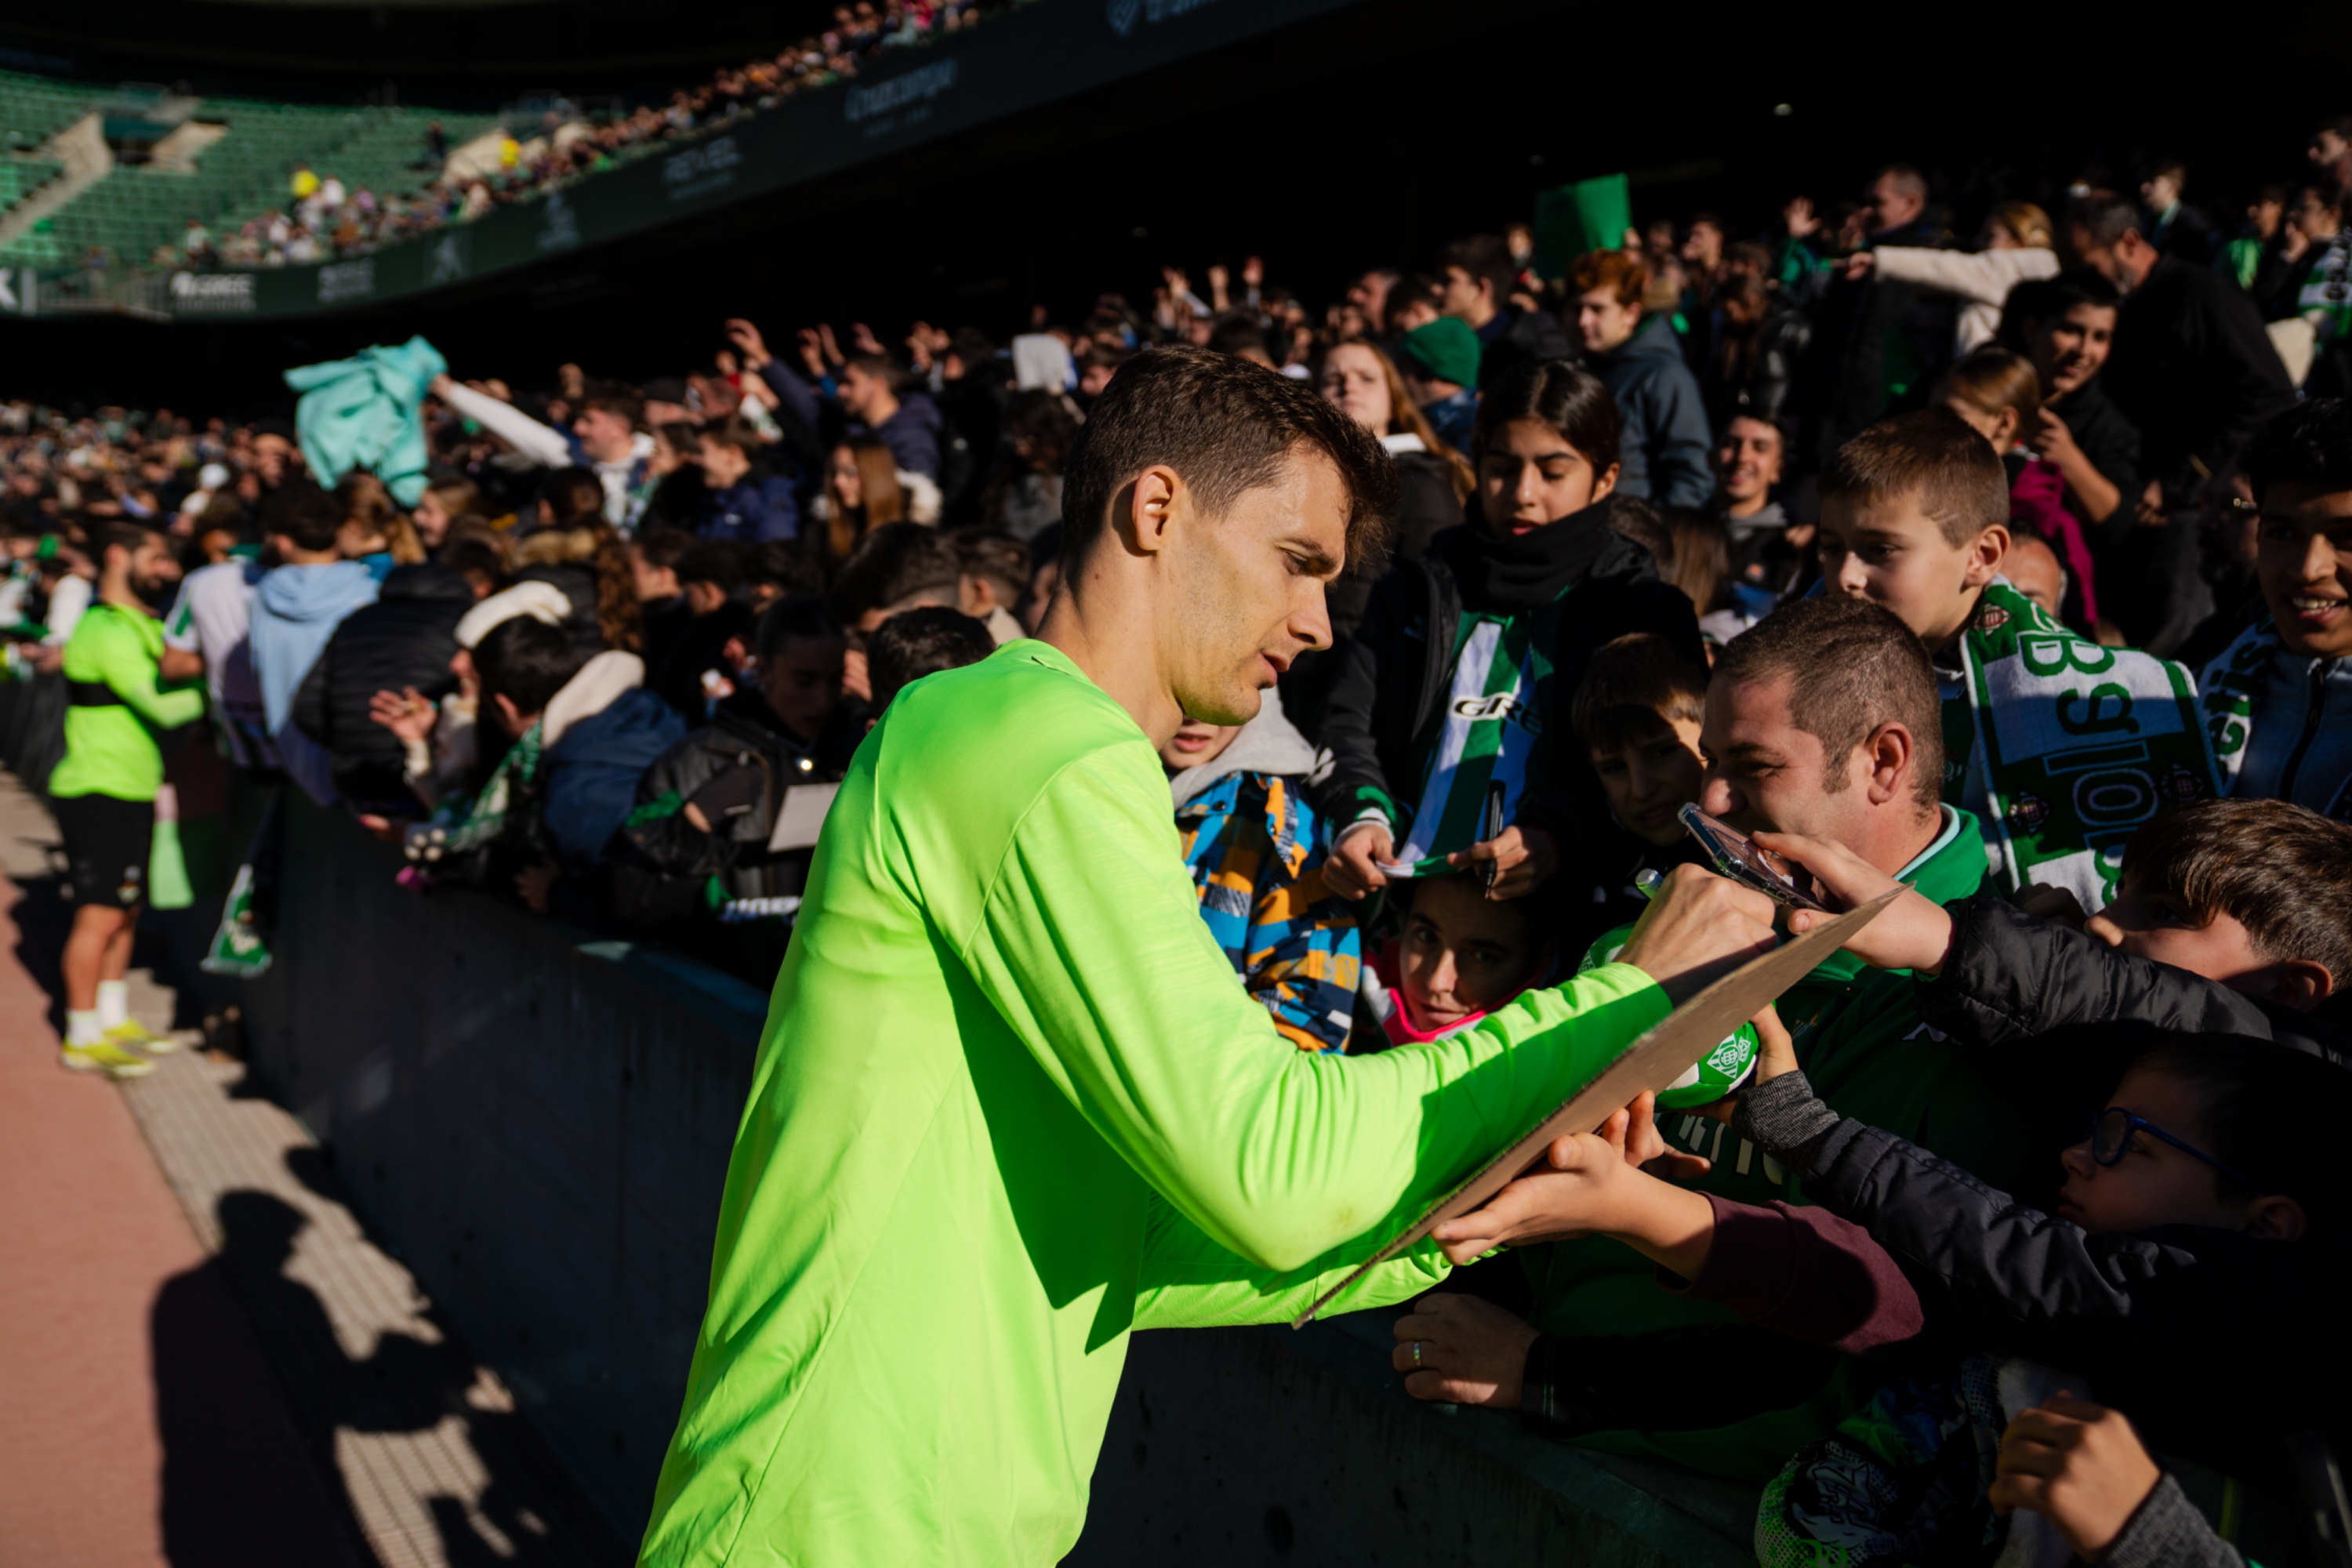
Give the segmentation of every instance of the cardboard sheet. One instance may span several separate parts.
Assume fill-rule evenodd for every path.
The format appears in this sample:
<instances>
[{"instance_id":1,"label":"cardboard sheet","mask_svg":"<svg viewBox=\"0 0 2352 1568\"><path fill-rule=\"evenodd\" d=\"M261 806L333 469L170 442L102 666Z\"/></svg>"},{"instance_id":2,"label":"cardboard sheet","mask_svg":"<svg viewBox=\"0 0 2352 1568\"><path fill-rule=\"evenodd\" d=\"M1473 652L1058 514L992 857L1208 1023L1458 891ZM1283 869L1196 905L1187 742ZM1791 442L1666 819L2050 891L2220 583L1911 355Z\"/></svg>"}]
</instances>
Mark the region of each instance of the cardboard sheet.
<instances>
[{"instance_id":1,"label":"cardboard sheet","mask_svg":"<svg viewBox=\"0 0 2352 1568\"><path fill-rule=\"evenodd\" d=\"M1591 1131L1643 1091L1664 1089L1719 1046L1727 1036L1795 984L1900 894L1898 889L1854 910L1717 980L1634 1041L1545 1120L1468 1176L1291 1324L1301 1329L1335 1298L1373 1268L1424 1238L1438 1223L1477 1209L1542 1157L1549 1143L1561 1136Z\"/></svg>"}]
</instances>

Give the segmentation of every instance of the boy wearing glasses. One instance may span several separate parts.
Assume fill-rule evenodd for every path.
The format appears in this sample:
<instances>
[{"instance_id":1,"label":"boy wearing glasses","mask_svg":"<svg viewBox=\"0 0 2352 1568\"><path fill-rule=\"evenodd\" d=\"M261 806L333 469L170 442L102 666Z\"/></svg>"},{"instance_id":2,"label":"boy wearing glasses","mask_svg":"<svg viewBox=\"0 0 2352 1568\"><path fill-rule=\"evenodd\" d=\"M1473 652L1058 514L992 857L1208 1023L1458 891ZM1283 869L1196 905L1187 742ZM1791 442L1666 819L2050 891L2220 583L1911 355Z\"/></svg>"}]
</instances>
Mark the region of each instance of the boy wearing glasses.
<instances>
[{"instance_id":1,"label":"boy wearing glasses","mask_svg":"<svg viewBox=\"0 0 2352 1568\"><path fill-rule=\"evenodd\" d=\"M2271 1447L2248 1436L2342 1426L2288 1364L2312 1351L2305 1336L2255 1330L2272 1309L2215 1294L2197 1311L2109 1303L2178 1268L2207 1232L2291 1244L2332 1232L2352 1215L2352 1179L2325 1143L2276 1137L2281 1104L2332 1126L2352 1110L2352 1076L2300 1052L2227 1036L2168 1036L2142 1051L2060 1159L2066 1176L2054 1214L2038 1213L1906 1142L1837 1115L1814 1097L1778 1027L1765 1028L1767 1051L1734 1124L1804 1177L1816 1207L1740 1205L1626 1167L1620 1146L1594 1134L1555 1142L1548 1168L1434 1233L1451 1258L1571 1229L1610 1236L1652 1260L1661 1288L1729 1307L1748 1321L1814 1343L1901 1364L1906 1372L1830 1438L1799 1454L1767 1489L1758 1527L1759 1560L1926 1561L1999 1542L1996 1514L2040 1512L2086 1562L2230 1563L2236 1561L2150 1457L2129 1420L2080 1394L2130 1408L2156 1447L2236 1473L2275 1471ZM1457 1357L1486 1302L1435 1296L1397 1324L1397 1363L1418 1397L1517 1405L1517 1374ZM2024 1394L1997 1363L2018 1355L2061 1363L2067 1393ZM2139 1310L2122 1332L2114 1318Z\"/></svg>"}]
</instances>

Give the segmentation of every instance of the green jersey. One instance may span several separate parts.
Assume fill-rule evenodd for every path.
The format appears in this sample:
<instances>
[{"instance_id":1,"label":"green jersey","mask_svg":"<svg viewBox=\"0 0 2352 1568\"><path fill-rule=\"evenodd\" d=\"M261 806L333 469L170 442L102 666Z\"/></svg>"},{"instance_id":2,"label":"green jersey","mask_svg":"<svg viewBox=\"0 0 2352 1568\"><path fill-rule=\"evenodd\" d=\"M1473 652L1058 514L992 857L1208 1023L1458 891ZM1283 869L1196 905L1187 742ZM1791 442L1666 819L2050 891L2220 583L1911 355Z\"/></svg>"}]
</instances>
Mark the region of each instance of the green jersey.
<instances>
[{"instance_id":1,"label":"green jersey","mask_svg":"<svg viewBox=\"0 0 2352 1568\"><path fill-rule=\"evenodd\" d=\"M59 798L100 794L130 801L152 801L163 780L163 761L156 733L195 721L205 715L205 694L200 683L166 689L159 685L159 662L164 647L161 621L142 612L104 602L92 605L79 622L63 653L62 673L68 684L68 704L64 722L65 755L51 775L47 793Z\"/></svg>"},{"instance_id":2,"label":"green jersey","mask_svg":"<svg viewBox=\"0 0 2352 1568\"><path fill-rule=\"evenodd\" d=\"M1131 1329L1273 1321L1294 1316L1445 1189L1531 1125L1667 1011L1664 995L1638 971L1614 964L1525 998L1447 1039L1360 1058L1300 1053L1240 985L1197 910L1156 753L1129 715L1056 649L1025 639L906 689L859 749L822 832L794 938L780 972L725 1189L706 1317L641 1553L646 1564L1050 1564L1074 1543ZM1340 1309L1405 1300L1444 1277L1444 1259L1426 1243L1374 1271Z\"/></svg>"}]
</instances>

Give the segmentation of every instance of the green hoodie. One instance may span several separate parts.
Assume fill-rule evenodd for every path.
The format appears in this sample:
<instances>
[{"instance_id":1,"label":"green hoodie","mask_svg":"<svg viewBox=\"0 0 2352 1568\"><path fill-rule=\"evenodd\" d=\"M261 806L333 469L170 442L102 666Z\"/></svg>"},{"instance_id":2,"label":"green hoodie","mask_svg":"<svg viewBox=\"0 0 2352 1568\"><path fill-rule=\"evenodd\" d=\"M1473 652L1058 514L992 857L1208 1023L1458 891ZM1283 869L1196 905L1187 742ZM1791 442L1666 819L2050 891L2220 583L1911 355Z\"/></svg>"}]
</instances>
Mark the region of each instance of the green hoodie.
<instances>
[{"instance_id":1,"label":"green hoodie","mask_svg":"<svg viewBox=\"0 0 2352 1568\"><path fill-rule=\"evenodd\" d=\"M1840 1113L1916 1142L2006 1191L2046 1167L2049 1154L2009 1106L1998 1076L1977 1055L1958 1050L1927 1030L1917 1016L1909 972L1878 972L1840 951L1782 996L1777 1006L1815 1092ZM1546 1332L1573 1337L1652 1334L1738 1321L1724 1308L1658 1289L1652 1264L1612 1240L1593 1238L1529 1249L1523 1255L1536 1284L1535 1324ZM1790 1452L1813 1437L1824 1409L1832 1425L1846 1412L1832 1400L1707 1431L1599 1435L1581 1440L1608 1449L1660 1454L1715 1473L1764 1479L1777 1472ZM1805 1203L1801 1183L1731 1134L1721 1121L1669 1112L1659 1122L1669 1145L1708 1156L1714 1168L1694 1186L1742 1204ZM1940 836L1898 875L1938 904L1974 894L1987 872L1987 851L1974 816L1948 805ZM1595 952L1611 952L1625 939L1616 931L1595 944Z\"/></svg>"},{"instance_id":2,"label":"green hoodie","mask_svg":"<svg viewBox=\"0 0 2352 1568\"><path fill-rule=\"evenodd\" d=\"M823 829L795 936L780 972L723 1196L709 1305L641 1554L645 1563L1038 1564L1058 1561L1076 1538L1130 1329L1274 1321L1293 1316L1449 1185L1533 1124L1666 1012L1665 995L1637 970L1612 964L1521 1000L1448 1039L1360 1058L1300 1053L1277 1034L1200 920L1156 753L1129 715L1053 647L1017 640L981 664L915 682L861 746ZM1444 1278L1444 1259L1426 1243L1374 1272L1342 1308L1400 1301Z\"/></svg>"}]
</instances>

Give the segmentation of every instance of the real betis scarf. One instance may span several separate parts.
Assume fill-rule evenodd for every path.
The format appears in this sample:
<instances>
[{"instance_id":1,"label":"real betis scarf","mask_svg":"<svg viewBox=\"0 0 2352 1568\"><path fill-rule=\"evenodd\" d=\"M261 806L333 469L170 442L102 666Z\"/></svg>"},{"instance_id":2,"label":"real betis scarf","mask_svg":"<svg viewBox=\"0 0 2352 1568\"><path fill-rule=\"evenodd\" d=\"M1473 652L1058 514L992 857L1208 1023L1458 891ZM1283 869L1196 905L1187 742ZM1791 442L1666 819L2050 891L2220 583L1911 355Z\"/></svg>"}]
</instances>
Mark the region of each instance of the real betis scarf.
<instances>
[{"instance_id":1,"label":"real betis scarf","mask_svg":"<svg viewBox=\"0 0 2352 1568\"><path fill-rule=\"evenodd\" d=\"M268 944L278 867L282 791L270 795L247 853L234 879L216 932L200 967L206 973L241 979L256 979L267 973L275 958Z\"/></svg>"},{"instance_id":2,"label":"real betis scarf","mask_svg":"<svg viewBox=\"0 0 2352 1568\"><path fill-rule=\"evenodd\" d=\"M2260 715L2257 709L2273 658L2287 651L2271 616L2265 611L2203 670L2200 680L2201 704L2222 795L2234 794ZM2352 821L2352 778L2347 778L2325 814L2338 821Z\"/></svg>"},{"instance_id":3,"label":"real betis scarf","mask_svg":"<svg viewBox=\"0 0 2352 1568\"><path fill-rule=\"evenodd\" d=\"M501 836L520 808L537 774L543 749L541 721L535 721L512 744L479 793L470 798L459 795L444 802L430 819L408 828L404 848L408 859L425 867L485 847Z\"/></svg>"},{"instance_id":4,"label":"real betis scarf","mask_svg":"<svg viewBox=\"0 0 2352 1568\"><path fill-rule=\"evenodd\" d=\"M1541 705L1551 678L1551 624L1560 600L1535 611L1507 617L1483 614L1468 616L1456 657L1452 686L1435 722L1422 793L1391 874L1411 877L1445 875L1452 869L1444 858L1475 843L1490 781L1503 783L1505 820L1511 821L1530 783L1541 738Z\"/></svg>"},{"instance_id":5,"label":"real betis scarf","mask_svg":"<svg viewBox=\"0 0 2352 1568\"><path fill-rule=\"evenodd\" d=\"M2218 795L2213 758L2198 716L2195 684L2184 668L2140 651L2107 648L2077 635L2000 580L1988 585L1960 645L1973 746L1989 784L1985 830L1997 878L2009 893L2033 883L2070 889L2092 912L2114 900L2125 843L2137 827L2164 807Z\"/></svg>"}]
</instances>

